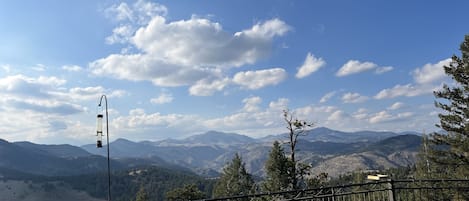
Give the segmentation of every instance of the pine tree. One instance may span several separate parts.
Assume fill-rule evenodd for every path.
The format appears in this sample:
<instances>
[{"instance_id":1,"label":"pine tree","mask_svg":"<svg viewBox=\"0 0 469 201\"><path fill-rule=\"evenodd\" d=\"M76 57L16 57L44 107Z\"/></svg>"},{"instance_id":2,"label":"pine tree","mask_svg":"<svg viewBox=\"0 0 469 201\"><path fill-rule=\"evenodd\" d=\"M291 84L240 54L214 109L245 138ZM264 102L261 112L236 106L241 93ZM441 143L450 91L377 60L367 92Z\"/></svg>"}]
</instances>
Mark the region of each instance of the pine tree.
<instances>
[{"instance_id":1,"label":"pine tree","mask_svg":"<svg viewBox=\"0 0 469 201\"><path fill-rule=\"evenodd\" d=\"M242 160L237 152L231 162L227 164L227 165L223 170L223 172L220 178L214 187L213 194L214 197L222 197L240 195L246 195L254 193L254 181L251 176L246 170L245 165Z\"/></svg>"},{"instance_id":2,"label":"pine tree","mask_svg":"<svg viewBox=\"0 0 469 201\"><path fill-rule=\"evenodd\" d=\"M177 188L173 190L166 193L166 199L169 201L185 201L202 199L206 196L205 195L202 191L201 192L195 184L188 184L181 188Z\"/></svg>"},{"instance_id":3,"label":"pine tree","mask_svg":"<svg viewBox=\"0 0 469 201\"><path fill-rule=\"evenodd\" d=\"M445 166L443 174L448 177L469 179L469 35L465 35L465 41L459 46L462 53L461 57L454 55L449 65L444 67L445 73L450 76L455 83L450 86L445 84L441 90L434 92L435 97L444 100L434 104L441 109L445 112L439 114L440 122L437 126L447 132L445 133L433 133L430 140L431 145L429 157L436 165Z\"/></svg>"},{"instance_id":4,"label":"pine tree","mask_svg":"<svg viewBox=\"0 0 469 201\"><path fill-rule=\"evenodd\" d=\"M446 170L448 167L444 165L439 165L432 160L432 155L431 145L430 141L429 136L424 133L422 136L422 144L420 148L419 152L417 156L417 160L415 166L415 170L414 175L416 179L436 179L448 177L449 175L445 174Z\"/></svg>"},{"instance_id":5,"label":"pine tree","mask_svg":"<svg viewBox=\"0 0 469 201\"><path fill-rule=\"evenodd\" d=\"M326 185L329 180L329 178L328 173L324 172L321 173L315 176L311 177L306 180L308 189L309 188L319 188L325 185Z\"/></svg>"},{"instance_id":6,"label":"pine tree","mask_svg":"<svg viewBox=\"0 0 469 201\"><path fill-rule=\"evenodd\" d=\"M429 153L429 147L428 136L424 133L422 136L422 144L419 151L417 158L418 159L415 165L416 166L415 177L418 179L429 179L433 178L434 174L432 174L432 169L434 169L430 166Z\"/></svg>"},{"instance_id":7,"label":"pine tree","mask_svg":"<svg viewBox=\"0 0 469 201\"><path fill-rule=\"evenodd\" d=\"M288 190L289 184L290 184L289 177L289 167L291 166L290 161L285 155L284 151L279 142L275 141L269 155L269 157L265 163L266 176L265 180L263 184L263 190L265 191L274 192L279 191Z\"/></svg>"},{"instance_id":8,"label":"pine tree","mask_svg":"<svg viewBox=\"0 0 469 201\"><path fill-rule=\"evenodd\" d=\"M146 201L148 200L148 196L143 186L142 185L136 195L136 201Z\"/></svg>"}]
</instances>

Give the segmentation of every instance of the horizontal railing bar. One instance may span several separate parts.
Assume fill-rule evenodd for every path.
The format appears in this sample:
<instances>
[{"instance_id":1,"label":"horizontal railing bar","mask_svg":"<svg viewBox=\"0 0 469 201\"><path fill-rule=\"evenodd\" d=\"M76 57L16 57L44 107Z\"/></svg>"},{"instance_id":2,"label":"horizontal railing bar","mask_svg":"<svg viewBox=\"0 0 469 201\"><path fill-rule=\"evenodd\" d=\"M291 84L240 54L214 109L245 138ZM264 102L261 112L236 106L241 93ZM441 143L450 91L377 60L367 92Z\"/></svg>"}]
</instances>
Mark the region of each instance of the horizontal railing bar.
<instances>
[{"instance_id":1,"label":"horizontal railing bar","mask_svg":"<svg viewBox=\"0 0 469 201\"><path fill-rule=\"evenodd\" d=\"M469 180L465 179L404 179L402 180L392 180L378 181L356 184L351 184L335 186L329 186L318 188L305 189L274 192L266 192L254 194L233 196L216 198L203 199L202 201L232 200L247 198L263 197L268 196L286 196L305 195L302 197L288 198L284 200L298 200L307 199L322 198L352 195L359 194L363 194L375 192L381 192L393 190L403 191L408 190L441 190L464 191L469 191ZM384 184L392 184L392 189L387 186L383 188ZM440 186L437 185L454 185L450 187ZM359 189L362 188L371 188L372 189ZM416 186L406 186L411 184ZM341 194L337 192L341 190ZM317 195L311 195L315 193Z\"/></svg>"}]
</instances>

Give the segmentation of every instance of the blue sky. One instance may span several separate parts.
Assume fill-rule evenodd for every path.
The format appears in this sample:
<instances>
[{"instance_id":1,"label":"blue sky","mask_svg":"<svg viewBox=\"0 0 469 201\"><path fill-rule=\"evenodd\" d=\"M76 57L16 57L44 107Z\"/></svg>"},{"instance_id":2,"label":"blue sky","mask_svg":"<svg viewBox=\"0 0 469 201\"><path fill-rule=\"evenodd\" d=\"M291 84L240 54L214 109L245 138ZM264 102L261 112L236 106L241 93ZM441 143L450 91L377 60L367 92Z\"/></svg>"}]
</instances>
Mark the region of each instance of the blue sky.
<instances>
[{"instance_id":1,"label":"blue sky","mask_svg":"<svg viewBox=\"0 0 469 201\"><path fill-rule=\"evenodd\" d=\"M0 138L12 141L28 140L39 143L54 144L60 143L85 144L94 142L95 122L100 94L106 94L109 101L111 139L124 138L137 141L184 137L210 130L241 133L255 138L286 131L282 119L282 110L287 108L298 117L329 128L346 131L370 130L409 131L435 131L438 111L434 108L432 91L437 89L444 83L453 83L444 74L442 68L453 54L460 55L458 47L469 30L465 8L469 7L469 3L463 1L204 1L1 1L0 6Z\"/></svg>"}]
</instances>

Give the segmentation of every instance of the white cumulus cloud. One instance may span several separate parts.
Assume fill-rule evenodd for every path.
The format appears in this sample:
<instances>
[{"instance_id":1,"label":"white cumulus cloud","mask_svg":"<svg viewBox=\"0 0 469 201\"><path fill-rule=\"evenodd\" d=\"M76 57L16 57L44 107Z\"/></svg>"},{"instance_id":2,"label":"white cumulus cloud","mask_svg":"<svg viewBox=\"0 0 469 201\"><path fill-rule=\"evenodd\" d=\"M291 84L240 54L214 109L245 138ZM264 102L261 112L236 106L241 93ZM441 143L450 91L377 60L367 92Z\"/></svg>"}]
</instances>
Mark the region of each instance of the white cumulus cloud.
<instances>
[{"instance_id":1,"label":"white cumulus cloud","mask_svg":"<svg viewBox=\"0 0 469 201\"><path fill-rule=\"evenodd\" d=\"M3 104L2 105L8 110L30 111L36 113L37 113L68 115L83 112L85 109L81 106L66 99L61 99L61 97L56 95L57 88L65 84L67 80L60 79L56 77L48 77L44 76L34 77L30 77L19 74L18 75L8 76L0 79L0 100Z\"/></svg>"},{"instance_id":2,"label":"white cumulus cloud","mask_svg":"<svg viewBox=\"0 0 469 201\"><path fill-rule=\"evenodd\" d=\"M46 77L42 76L35 78L26 76L21 74L9 76L0 79L0 92L7 93L12 95L21 97L26 98L26 97L31 98L39 97L44 98L50 97L50 91L66 83L66 80L60 79L56 77Z\"/></svg>"},{"instance_id":3,"label":"white cumulus cloud","mask_svg":"<svg viewBox=\"0 0 469 201\"><path fill-rule=\"evenodd\" d=\"M213 95L216 91L220 91L222 90L231 83L231 79L225 78L223 79L210 81L206 80L200 80L189 88L189 91L190 95L199 96L209 96Z\"/></svg>"},{"instance_id":4,"label":"white cumulus cloud","mask_svg":"<svg viewBox=\"0 0 469 201\"><path fill-rule=\"evenodd\" d=\"M139 49L153 56L158 56L170 63L182 65L215 66L224 66L226 67L239 66L246 64L252 64L259 59L267 56L270 52L270 45L274 36L282 36L288 30L288 26L282 21L278 19L273 19L255 25L250 29L232 34L223 30L221 24L205 19L194 17L188 20L184 20L172 22L167 22L165 18L161 16L155 16L146 27L139 28L132 39L134 45Z\"/></svg>"},{"instance_id":5,"label":"white cumulus cloud","mask_svg":"<svg viewBox=\"0 0 469 201\"><path fill-rule=\"evenodd\" d=\"M217 91L223 90L232 81L226 80L228 69L248 64L253 64L262 58L269 56L272 48L273 39L283 35L290 30L289 26L281 20L276 18L256 23L251 27L235 32L226 31L220 23L204 18L194 16L186 20L168 21L165 16L168 11L164 6L154 3L139 0L136 4L130 5L123 3L112 6L105 12L122 22L113 30L113 34L106 39L110 43L123 43L132 49L132 53L123 52L109 55L91 62L89 66L92 73L99 76L104 76L135 81L151 81L154 85L171 87L182 86L190 86L189 93L193 95L210 95ZM247 88L254 89L276 83L276 81L263 80L256 84L241 84ZM271 72L275 76L279 76L279 71ZM243 77L240 73L237 78L238 82ZM257 75L262 72L252 71Z\"/></svg>"},{"instance_id":6,"label":"white cumulus cloud","mask_svg":"<svg viewBox=\"0 0 469 201\"><path fill-rule=\"evenodd\" d=\"M336 76L341 77L366 71L379 67L377 65L371 62L361 62L357 60L349 60L347 63L342 66L336 74Z\"/></svg>"},{"instance_id":7,"label":"white cumulus cloud","mask_svg":"<svg viewBox=\"0 0 469 201\"><path fill-rule=\"evenodd\" d=\"M421 84L425 84L440 80L446 77L443 66L448 65L450 64L451 58L449 58L444 60L437 62L439 63L434 64L428 63L430 64L425 64L423 67L415 69L412 74L416 83Z\"/></svg>"},{"instance_id":8,"label":"white cumulus cloud","mask_svg":"<svg viewBox=\"0 0 469 201\"><path fill-rule=\"evenodd\" d=\"M274 85L278 84L284 80L287 76L287 74L285 70L281 68L271 68L273 69L268 69L253 71L237 72L233 78L233 82L249 89L259 89L270 85Z\"/></svg>"},{"instance_id":9,"label":"white cumulus cloud","mask_svg":"<svg viewBox=\"0 0 469 201\"><path fill-rule=\"evenodd\" d=\"M350 60L342 66L336 73L336 76L341 77L347 76L353 74L355 74L375 69L375 74L380 74L393 70L393 67L389 66L385 66L381 67L376 64L372 62L363 62L356 60Z\"/></svg>"},{"instance_id":10,"label":"white cumulus cloud","mask_svg":"<svg viewBox=\"0 0 469 201\"><path fill-rule=\"evenodd\" d=\"M84 87L70 87L71 83L64 79L51 76L29 76L21 74L16 74L3 77L0 77L0 116L4 117L0 123L0 134L9 140L31 140L35 142L45 143L52 143L80 138L80 140L87 139L91 130L93 130L92 126L84 125L89 123L81 123L75 119L83 115L86 122L89 117L89 108L86 106L95 105L97 100L102 94L106 94L108 98L113 97L121 97L127 93L122 90L114 90L106 89L100 86Z\"/></svg>"},{"instance_id":11,"label":"white cumulus cloud","mask_svg":"<svg viewBox=\"0 0 469 201\"><path fill-rule=\"evenodd\" d=\"M314 55L310 53L308 53L304 62L303 65L298 68L298 71L296 75L297 78L303 78L315 72L325 65L326 63L322 58L318 58L314 57Z\"/></svg>"}]
</instances>

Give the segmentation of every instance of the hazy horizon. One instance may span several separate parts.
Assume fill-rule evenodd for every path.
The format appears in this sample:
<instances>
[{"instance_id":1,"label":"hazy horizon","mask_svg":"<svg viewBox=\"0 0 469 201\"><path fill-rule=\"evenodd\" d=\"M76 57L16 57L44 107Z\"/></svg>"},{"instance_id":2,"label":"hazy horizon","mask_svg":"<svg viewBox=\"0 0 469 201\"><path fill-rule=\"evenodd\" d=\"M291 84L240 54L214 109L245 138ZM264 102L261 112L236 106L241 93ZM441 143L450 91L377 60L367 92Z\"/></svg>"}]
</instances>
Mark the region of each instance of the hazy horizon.
<instances>
[{"instance_id":1,"label":"hazy horizon","mask_svg":"<svg viewBox=\"0 0 469 201\"><path fill-rule=\"evenodd\" d=\"M191 137L202 135L204 135L210 132L214 132L218 133L239 135L249 137L256 140L262 139L267 137L271 137L283 135L288 134L287 132L271 134L260 137L251 137L245 134L240 133L226 132L220 131L211 130L204 132L200 133L196 133L192 135L179 136L178 138L172 138L170 137L162 139L153 139L134 140L123 137L118 138L110 140L110 144L114 142L121 139L130 141L138 143L147 141L148 142L158 142L168 140L184 140ZM413 134L420 135L421 133L417 131L404 131L400 132L386 131L359 130L360 131L346 131L336 130L325 127L316 127L311 130L318 129L327 129L333 131L343 132L347 134L352 134L358 132L374 132L378 133L383 132L389 132L394 133L399 135L408 134ZM87 145L95 145L97 141L91 141L87 143L80 144L56 143L38 143L31 141L22 140L18 141L8 141L11 143L26 142L30 142L35 144L48 145L69 145L81 147ZM103 142L104 147L107 142ZM103 138L105 141L105 136ZM0 138L4 140L6 139ZM96 139L91 139L94 140Z\"/></svg>"}]
</instances>

